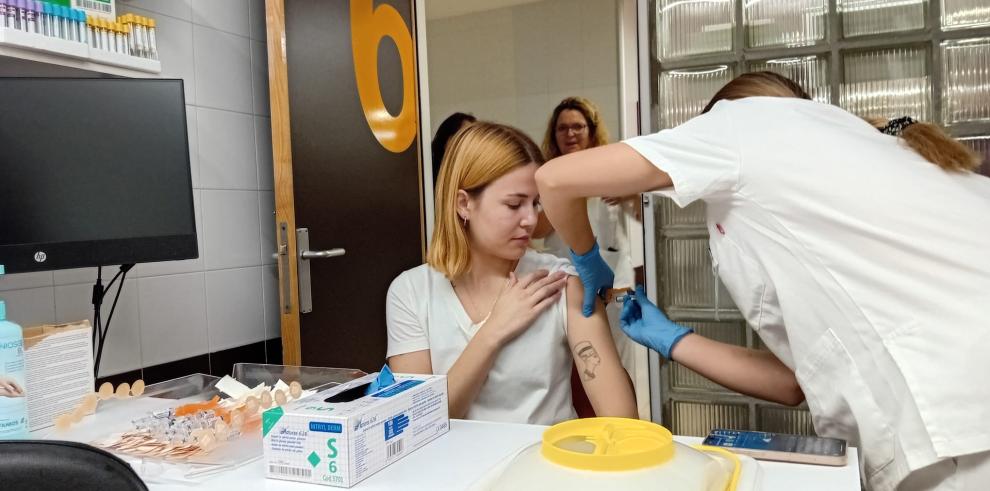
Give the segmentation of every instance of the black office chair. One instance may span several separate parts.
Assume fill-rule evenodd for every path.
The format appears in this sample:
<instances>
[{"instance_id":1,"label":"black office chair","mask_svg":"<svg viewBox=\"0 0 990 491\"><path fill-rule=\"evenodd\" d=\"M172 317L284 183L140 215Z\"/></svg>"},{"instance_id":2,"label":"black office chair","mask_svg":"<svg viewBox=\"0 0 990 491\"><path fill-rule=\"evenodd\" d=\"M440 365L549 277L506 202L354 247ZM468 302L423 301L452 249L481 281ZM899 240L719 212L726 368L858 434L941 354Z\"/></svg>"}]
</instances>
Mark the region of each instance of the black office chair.
<instances>
[{"instance_id":1,"label":"black office chair","mask_svg":"<svg viewBox=\"0 0 990 491\"><path fill-rule=\"evenodd\" d=\"M148 489L129 464L108 452L88 445L74 442L45 440L13 440L0 442L0 490L7 491L66 490L77 491L147 491Z\"/></svg>"}]
</instances>

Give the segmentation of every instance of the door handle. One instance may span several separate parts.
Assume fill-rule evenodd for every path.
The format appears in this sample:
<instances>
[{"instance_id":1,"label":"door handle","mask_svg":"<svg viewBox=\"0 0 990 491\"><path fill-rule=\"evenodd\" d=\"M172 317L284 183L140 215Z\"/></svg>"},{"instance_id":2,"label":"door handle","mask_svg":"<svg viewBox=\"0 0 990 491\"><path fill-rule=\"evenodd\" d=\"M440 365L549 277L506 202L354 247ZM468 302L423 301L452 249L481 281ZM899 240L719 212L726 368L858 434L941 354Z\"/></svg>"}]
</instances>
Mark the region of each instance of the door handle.
<instances>
[{"instance_id":1,"label":"door handle","mask_svg":"<svg viewBox=\"0 0 990 491\"><path fill-rule=\"evenodd\" d=\"M326 258L341 256L345 255L346 251L342 248L329 249L331 250L315 251L305 250L300 252L300 259L306 260Z\"/></svg>"},{"instance_id":2,"label":"door handle","mask_svg":"<svg viewBox=\"0 0 990 491\"><path fill-rule=\"evenodd\" d=\"M309 232L308 228L298 228L296 231L297 249L300 251L298 255L299 259L297 267L299 296L299 303L300 313L307 313L312 312L313 308L311 284L310 260L335 257L344 255L346 251L342 248L336 248L327 250L315 251L309 250Z\"/></svg>"}]
</instances>

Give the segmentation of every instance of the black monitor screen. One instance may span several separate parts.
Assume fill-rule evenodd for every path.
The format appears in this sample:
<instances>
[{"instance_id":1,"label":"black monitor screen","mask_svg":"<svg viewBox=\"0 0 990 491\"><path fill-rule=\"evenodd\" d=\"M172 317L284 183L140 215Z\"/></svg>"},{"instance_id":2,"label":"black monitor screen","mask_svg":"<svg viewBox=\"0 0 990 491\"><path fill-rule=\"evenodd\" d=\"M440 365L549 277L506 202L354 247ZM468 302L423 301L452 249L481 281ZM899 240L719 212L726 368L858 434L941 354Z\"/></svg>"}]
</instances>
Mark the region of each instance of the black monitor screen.
<instances>
[{"instance_id":1,"label":"black monitor screen","mask_svg":"<svg viewBox=\"0 0 990 491\"><path fill-rule=\"evenodd\" d=\"M196 258L196 236L182 80L138 79L0 78L0 263L10 273L25 271Z\"/></svg>"}]
</instances>

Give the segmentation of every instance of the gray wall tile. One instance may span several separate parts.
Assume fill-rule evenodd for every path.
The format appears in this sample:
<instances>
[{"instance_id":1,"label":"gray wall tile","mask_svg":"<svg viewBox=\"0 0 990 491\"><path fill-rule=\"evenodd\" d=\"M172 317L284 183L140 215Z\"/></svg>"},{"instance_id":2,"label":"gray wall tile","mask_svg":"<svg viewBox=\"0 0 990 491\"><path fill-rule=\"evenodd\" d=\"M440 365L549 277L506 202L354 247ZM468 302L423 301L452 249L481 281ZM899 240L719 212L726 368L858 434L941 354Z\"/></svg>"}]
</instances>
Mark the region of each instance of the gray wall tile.
<instances>
[{"instance_id":1,"label":"gray wall tile","mask_svg":"<svg viewBox=\"0 0 990 491\"><path fill-rule=\"evenodd\" d=\"M249 18L249 2L242 0L192 0L192 15L194 23L241 36L248 37L250 33Z\"/></svg>"},{"instance_id":2,"label":"gray wall tile","mask_svg":"<svg viewBox=\"0 0 990 491\"><path fill-rule=\"evenodd\" d=\"M0 292L10 290L27 289L36 288L53 285L53 274L50 270L46 272L40 272L0 275Z\"/></svg>"},{"instance_id":3,"label":"gray wall tile","mask_svg":"<svg viewBox=\"0 0 990 491\"><path fill-rule=\"evenodd\" d=\"M258 164L258 186L260 190L274 190L274 178L273 155L271 124L270 118L257 116L254 119L255 125L256 156Z\"/></svg>"},{"instance_id":4,"label":"gray wall tile","mask_svg":"<svg viewBox=\"0 0 990 491\"><path fill-rule=\"evenodd\" d=\"M198 25L193 27L193 48L195 64L197 105L246 113L253 113L250 43L249 39Z\"/></svg>"},{"instance_id":5,"label":"gray wall tile","mask_svg":"<svg viewBox=\"0 0 990 491\"><path fill-rule=\"evenodd\" d=\"M138 297L138 279L127 279L110 323L100 367L99 377L138 369L142 367ZM87 284L57 286L54 290L56 313L56 322L62 323L87 319L95 325L91 300L92 286ZM101 318L105 323L109 317L113 301L113 295L107 297L101 310Z\"/></svg>"},{"instance_id":6,"label":"gray wall tile","mask_svg":"<svg viewBox=\"0 0 990 491\"><path fill-rule=\"evenodd\" d=\"M143 278L138 280L141 351L144 366L152 366L201 354L208 353L205 287L205 272Z\"/></svg>"},{"instance_id":7,"label":"gray wall tile","mask_svg":"<svg viewBox=\"0 0 990 491\"><path fill-rule=\"evenodd\" d=\"M232 348L265 340L265 325L261 271L261 267L250 267L206 272L207 319L209 332L209 347L211 352Z\"/></svg>"},{"instance_id":8,"label":"gray wall tile","mask_svg":"<svg viewBox=\"0 0 990 491\"><path fill-rule=\"evenodd\" d=\"M0 299L5 300L7 320L25 327L55 322L54 287L49 286L39 288L5 291L0 294Z\"/></svg>"},{"instance_id":9,"label":"gray wall tile","mask_svg":"<svg viewBox=\"0 0 990 491\"><path fill-rule=\"evenodd\" d=\"M203 207L205 238L205 265L207 270L243 267L260 265L261 246L260 242L259 203L259 193L254 191L203 190Z\"/></svg>"},{"instance_id":10,"label":"gray wall tile","mask_svg":"<svg viewBox=\"0 0 990 491\"><path fill-rule=\"evenodd\" d=\"M262 282L264 299L266 339L281 338L280 321L281 314L280 305L278 276L277 265L266 265L261 268Z\"/></svg>"},{"instance_id":11,"label":"gray wall tile","mask_svg":"<svg viewBox=\"0 0 990 491\"><path fill-rule=\"evenodd\" d=\"M192 13L191 8L191 4L189 0L117 0L116 4L118 15L122 12L127 12L134 8L144 9L153 13L162 14L186 21L191 21ZM160 16L154 15L147 15L157 20Z\"/></svg>"},{"instance_id":12,"label":"gray wall tile","mask_svg":"<svg viewBox=\"0 0 990 491\"><path fill-rule=\"evenodd\" d=\"M197 118L200 176L200 183L203 189L224 189L257 190L258 186L255 121L252 115L235 112L204 108L197 109Z\"/></svg>"}]
</instances>

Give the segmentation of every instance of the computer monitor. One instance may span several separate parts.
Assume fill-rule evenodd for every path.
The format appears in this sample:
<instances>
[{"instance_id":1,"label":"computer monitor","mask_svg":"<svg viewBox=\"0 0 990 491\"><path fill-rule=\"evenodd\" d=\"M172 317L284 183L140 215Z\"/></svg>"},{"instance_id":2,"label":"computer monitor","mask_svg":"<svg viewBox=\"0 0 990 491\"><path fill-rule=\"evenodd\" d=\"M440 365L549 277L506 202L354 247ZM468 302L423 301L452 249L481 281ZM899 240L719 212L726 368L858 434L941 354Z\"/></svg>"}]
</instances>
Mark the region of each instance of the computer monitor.
<instances>
[{"instance_id":1,"label":"computer monitor","mask_svg":"<svg viewBox=\"0 0 990 491\"><path fill-rule=\"evenodd\" d=\"M10 273L198 258L197 241L182 80L103 78L0 78L0 266Z\"/></svg>"}]
</instances>

